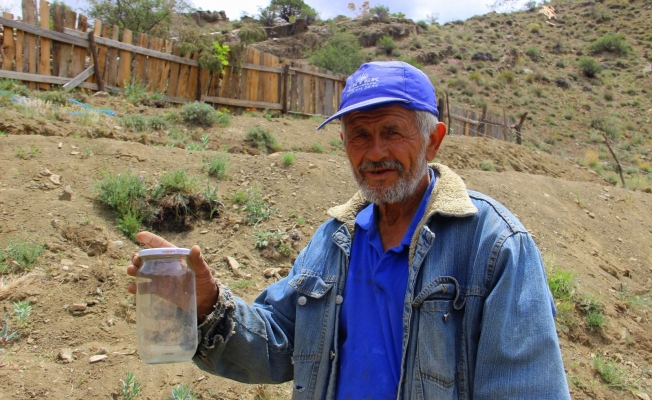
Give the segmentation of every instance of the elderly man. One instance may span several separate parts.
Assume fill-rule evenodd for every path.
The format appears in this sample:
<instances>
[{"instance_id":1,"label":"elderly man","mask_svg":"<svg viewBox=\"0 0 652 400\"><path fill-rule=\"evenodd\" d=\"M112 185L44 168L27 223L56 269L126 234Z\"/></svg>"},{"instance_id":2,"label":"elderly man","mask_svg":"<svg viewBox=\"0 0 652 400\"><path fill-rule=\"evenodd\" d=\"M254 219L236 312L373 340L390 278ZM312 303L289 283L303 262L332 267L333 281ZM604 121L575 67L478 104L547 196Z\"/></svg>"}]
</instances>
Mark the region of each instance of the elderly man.
<instances>
[{"instance_id":1,"label":"elderly man","mask_svg":"<svg viewBox=\"0 0 652 400\"><path fill-rule=\"evenodd\" d=\"M250 306L213 279L197 245L192 248L190 262L196 273L200 342L194 361L201 369L246 383L272 383L293 380L293 399L569 399L569 395L553 318L555 310L538 249L522 224L506 209L488 196L467 190L462 180L444 165L427 163L435 157L445 135L445 126L438 121L435 91L425 73L403 62L377 62L365 64L346 81L340 111L320 125L341 118L341 137L360 191L345 204L329 210L330 219L321 226L298 257L289 275L266 289ZM137 239L152 247L171 246L161 238L143 231ZM134 276L141 261L135 257L127 272Z\"/></svg>"}]
</instances>

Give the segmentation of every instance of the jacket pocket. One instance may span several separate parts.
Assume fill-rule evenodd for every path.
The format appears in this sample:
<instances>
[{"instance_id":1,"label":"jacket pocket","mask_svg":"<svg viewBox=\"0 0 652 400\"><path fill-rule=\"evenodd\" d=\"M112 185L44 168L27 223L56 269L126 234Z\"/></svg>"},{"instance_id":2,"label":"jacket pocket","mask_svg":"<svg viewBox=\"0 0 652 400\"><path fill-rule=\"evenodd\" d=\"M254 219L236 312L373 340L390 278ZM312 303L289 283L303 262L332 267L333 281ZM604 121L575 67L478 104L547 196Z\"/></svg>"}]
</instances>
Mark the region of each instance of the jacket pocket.
<instances>
[{"instance_id":1,"label":"jacket pocket","mask_svg":"<svg viewBox=\"0 0 652 400\"><path fill-rule=\"evenodd\" d=\"M315 387L318 380L321 357L326 340L326 326L334 307L330 307L330 296L328 295L334 286L334 282L328 282L319 276L301 271L287 283L296 291L296 304L295 331L300 333L295 336L293 360L294 366L293 399L311 399L319 396L315 392Z\"/></svg>"},{"instance_id":2,"label":"jacket pocket","mask_svg":"<svg viewBox=\"0 0 652 400\"><path fill-rule=\"evenodd\" d=\"M417 366L419 374L417 378L421 384L421 390L416 390L422 394L422 399L457 399L456 369L461 330L463 299L460 301L459 285L453 277L439 277L426 285L413 301L413 305L418 311L417 354Z\"/></svg>"}]
</instances>

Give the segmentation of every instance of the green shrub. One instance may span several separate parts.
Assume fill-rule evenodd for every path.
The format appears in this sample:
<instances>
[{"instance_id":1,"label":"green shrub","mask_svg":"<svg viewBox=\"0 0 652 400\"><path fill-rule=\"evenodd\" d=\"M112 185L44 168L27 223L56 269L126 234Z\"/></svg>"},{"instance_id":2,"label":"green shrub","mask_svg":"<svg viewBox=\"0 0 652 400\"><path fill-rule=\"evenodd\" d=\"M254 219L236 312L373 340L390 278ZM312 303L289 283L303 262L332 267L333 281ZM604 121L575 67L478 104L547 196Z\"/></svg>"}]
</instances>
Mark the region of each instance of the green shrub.
<instances>
[{"instance_id":1,"label":"green shrub","mask_svg":"<svg viewBox=\"0 0 652 400\"><path fill-rule=\"evenodd\" d=\"M130 372L126 372L126 380L124 381L121 380L122 386L122 396L124 400L132 400L137 397L138 397L140 393L141 385L135 378L134 374Z\"/></svg>"},{"instance_id":2,"label":"green shrub","mask_svg":"<svg viewBox=\"0 0 652 400\"><path fill-rule=\"evenodd\" d=\"M180 193L185 194L189 194L198 188L195 180L189 176L186 170L180 169L181 170L167 171L161 175L159 184L162 189L164 194Z\"/></svg>"},{"instance_id":3,"label":"green shrub","mask_svg":"<svg viewBox=\"0 0 652 400\"><path fill-rule=\"evenodd\" d=\"M388 6L380 5L376 5L378 6L373 7L369 10L372 15L376 16L379 20L384 21L388 20L389 16L390 10Z\"/></svg>"},{"instance_id":4,"label":"green shrub","mask_svg":"<svg viewBox=\"0 0 652 400\"><path fill-rule=\"evenodd\" d=\"M118 228L129 237L133 239L138 231L142 222L143 217L147 208L147 204L145 199L147 195L147 190L143 181L139 176L132 174L131 169L124 173L115 175L111 173L103 173L103 179L97 183L96 188L98 192L98 200L116 211Z\"/></svg>"},{"instance_id":5,"label":"green shrub","mask_svg":"<svg viewBox=\"0 0 652 400\"><path fill-rule=\"evenodd\" d=\"M573 275L572 271L564 271L556 269L550 272L547 279L549 287L554 298L560 300L568 300L572 298L574 291Z\"/></svg>"},{"instance_id":6,"label":"green shrub","mask_svg":"<svg viewBox=\"0 0 652 400\"><path fill-rule=\"evenodd\" d=\"M194 102L186 104L181 108L180 113L181 120L185 123L196 126L209 127L217 123L218 119L222 118L214 108L210 105L205 103ZM227 121L224 126L228 125Z\"/></svg>"},{"instance_id":7,"label":"green shrub","mask_svg":"<svg viewBox=\"0 0 652 400\"><path fill-rule=\"evenodd\" d=\"M582 74L589 78L593 78L598 74L601 69L600 65L594 58L590 57L581 57L578 61L577 65L579 69Z\"/></svg>"},{"instance_id":8,"label":"green shrub","mask_svg":"<svg viewBox=\"0 0 652 400\"><path fill-rule=\"evenodd\" d=\"M123 94L128 101L134 104L141 104L146 102L150 100L162 100L162 95L157 92L148 93L148 87L145 86L139 83L133 78L129 83L126 84L124 90Z\"/></svg>"},{"instance_id":9,"label":"green shrub","mask_svg":"<svg viewBox=\"0 0 652 400\"><path fill-rule=\"evenodd\" d=\"M609 90L606 90L603 95L604 100L609 101L613 101L615 96L614 95L613 91Z\"/></svg>"},{"instance_id":10,"label":"green shrub","mask_svg":"<svg viewBox=\"0 0 652 400\"><path fill-rule=\"evenodd\" d=\"M124 127L131 130L138 132L143 132L147 130L148 126L147 119L144 115L138 114L128 114L119 118L119 124Z\"/></svg>"},{"instance_id":11,"label":"green shrub","mask_svg":"<svg viewBox=\"0 0 652 400\"><path fill-rule=\"evenodd\" d=\"M29 88L18 81L13 79L0 78L0 91L6 91L11 93L9 94L14 94L22 96L29 96L30 94Z\"/></svg>"},{"instance_id":12,"label":"green shrub","mask_svg":"<svg viewBox=\"0 0 652 400\"><path fill-rule=\"evenodd\" d=\"M533 46L529 46L525 51L525 54L534 62L539 62L542 58L539 49Z\"/></svg>"},{"instance_id":13,"label":"green shrub","mask_svg":"<svg viewBox=\"0 0 652 400\"><path fill-rule=\"evenodd\" d=\"M269 153L274 152L280 150L280 147L277 141L276 137L267 130L263 128L257 127L249 129L245 137L245 141L249 142L257 148L262 151Z\"/></svg>"},{"instance_id":14,"label":"green shrub","mask_svg":"<svg viewBox=\"0 0 652 400\"><path fill-rule=\"evenodd\" d=\"M208 173L210 176L214 176L219 179L221 179L226 176L227 171L229 166L228 159L226 155L220 155L213 157L210 161L208 165Z\"/></svg>"},{"instance_id":15,"label":"green shrub","mask_svg":"<svg viewBox=\"0 0 652 400\"><path fill-rule=\"evenodd\" d=\"M424 64L419 62L415 57L404 58L400 57L399 56L399 60L407 63L415 67L415 68L422 69L424 66Z\"/></svg>"},{"instance_id":16,"label":"green shrub","mask_svg":"<svg viewBox=\"0 0 652 400\"><path fill-rule=\"evenodd\" d=\"M588 46L588 51L593 54L598 54L604 52L608 52L615 53L622 56L626 55L631 52L631 48L626 41L625 35L621 33L609 33L596 40Z\"/></svg>"},{"instance_id":17,"label":"green shrub","mask_svg":"<svg viewBox=\"0 0 652 400\"><path fill-rule=\"evenodd\" d=\"M36 93L36 97L44 101L53 105L61 106L65 106L69 104L68 99L68 94L64 92L58 91L48 91Z\"/></svg>"},{"instance_id":18,"label":"green shrub","mask_svg":"<svg viewBox=\"0 0 652 400\"><path fill-rule=\"evenodd\" d=\"M40 256L44 248L43 244L36 242L26 240L17 236L8 237L5 248L0 250L0 274L8 273L13 271L18 272L31 269L35 266L36 259Z\"/></svg>"},{"instance_id":19,"label":"green shrub","mask_svg":"<svg viewBox=\"0 0 652 400\"><path fill-rule=\"evenodd\" d=\"M380 50L384 51L386 55L391 55L392 53L397 47L396 43L393 40L390 35L386 35L377 40L376 45Z\"/></svg>"},{"instance_id":20,"label":"green shrub","mask_svg":"<svg viewBox=\"0 0 652 400\"><path fill-rule=\"evenodd\" d=\"M160 116L152 116L147 118L146 123L147 127L151 130L158 131L163 130L169 127L169 122L164 118Z\"/></svg>"},{"instance_id":21,"label":"green shrub","mask_svg":"<svg viewBox=\"0 0 652 400\"><path fill-rule=\"evenodd\" d=\"M539 33L541 29L541 25L537 23L530 23L528 27L529 31L533 33Z\"/></svg>"},{"instance_id":22,"label":"green shrub","mask_svg":"<svg viewBox=\"0 0 652 400\"><path fill-rule=\"evenodd\" d=\"M244 219L245 223L256 226L261 222L267 219L278 210L269 206L263 198L260 190L255 187L251 187L245 192L241 190L237 192L232 198L232 202L245 206L241 209L246 212Z\"/></svg>"},{"instance_id":23,"label":"green shrub","mask_svg":"<svg viewBox=\"0 0 652 400\"><path fill-rule=\"evenodd\" d=\"M623 387L625 383L626 378L626 374L615 365L614 362L604 356L598 355L593 360L593 366L603 380L608 386L617 387Z\"/></svg>"},{"instance_id":24,"label":"green shrub","mask_svg":"<svg viewBox=\"0 0 652 400\"><path fill-rule=\"evenodd\" d=\"M490 160L484 160L486 161L481 162L480 167L482 170L487 171L494 171L495 169L492 161Z\"/></svg>"},{"instance_id":25,"label":"green shrub","mask_svg":"<svg viewBox=\"0 0 652 400\"><path fill-rule=\"evenodd\" d=\"M313 142L311 147L312 147L313 152L321 154L322 152L323 154L323 149L322 145L316 142Z\"/></svg>"},{"instance_id":26,"label":"green shrub","mask_svg":"<svg viewBox=\"0 0 652 400\"><path fill-rule=\"evenodd\" d=\"M418 21L417 21L416 25L422 28L422 29L427 31L429 28L429 24L424 20L420 20Z\"/></svg>"},{"instance_id":27,"label":"green shrub","mask_svg":"<svg viewBox=\"0 0 652 400\"><path fill-rule=\"evenodd\" d=\"M580 301L579 307L584 311L586 320L586 324L590 331L593 332L601 331L605 322L604 317L604 304L600 301L588 295L584 295Z\"/></svg>"},{"instance_id":28,"label":"green shrub","mask_svg":"<svg viewBox=\"0 0 652 400\"><path fill-rule=\"evenodd\" d=\"M289 153L285 154L284 153L283 160L285 166L289 166L295 161L295 157L293 154Z\"/></svg>"},{"instance_id":29,"label":"green shrub","mask_svg":"<svg viewBox=\"0 0 652 400\"><path fill-rule=\"evenodd\" d=\"M503 70L497 77L498 81L504 84L508 84L508 85L513 83L515 79L515 75L514 72L507 70Z\"/></svg>"},{"instance_id":30,"label":"green shrub","mask_svg":"<svg viewBox=\"0 0 652 400\"><path fill-rule=\"evenodd\" d=\"M311 64L340 74L349 75L353 73L364 61L365 55L355 36L349 33L337 33L322 46L309 54L309 59Z\"/></svg>"},{"instance_id":31,"label":"green shrub","mask_svg":"<svg viewBox=\"0 0 652 400\"><path fill-rule=\"evenodd\" d=\"M167 397L167 400L198 400L198 396L194 393L193 394L192 388L188 386L184 383L181 384L172 389L172 395Z\"/></svg>"}]
</instances>

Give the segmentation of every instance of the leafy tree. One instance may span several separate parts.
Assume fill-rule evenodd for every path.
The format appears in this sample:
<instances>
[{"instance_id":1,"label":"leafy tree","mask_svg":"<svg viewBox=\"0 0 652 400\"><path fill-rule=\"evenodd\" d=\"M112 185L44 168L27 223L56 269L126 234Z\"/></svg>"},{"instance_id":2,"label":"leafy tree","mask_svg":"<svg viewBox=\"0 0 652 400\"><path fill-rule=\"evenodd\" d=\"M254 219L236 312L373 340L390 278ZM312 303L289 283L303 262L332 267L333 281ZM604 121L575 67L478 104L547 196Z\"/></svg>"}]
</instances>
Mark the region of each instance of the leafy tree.
<instances>
[{"instance_id":1,"label":"leafy tree","mask_svg":"<svg viewBox=\"0 0 652 400\"><path fill-rule=\"evenodd\" d=\"M371 9L369 1L364 1L359 8L360 9L356 8L356 4L352 2L348 4L347 9L351 11L352 13L356 14L357 17L363 17L369 14Z\"/></svg>"},{"instance_id":2,"label":"leafy tree","mask_svg":"<svg viewBox=\"0 0 652 400\"><path fill-rule=\"evenodd\" d=\"M380 5L378 5L370 9L370 13L375 16L380 20L385 20L389 18L389 12L390 10L388 6Z\"/></svg>"},{"instance_id":3,"label":"leafy tree","mask_svg":"<svg viewBox=\"0 0 652 400\"><path fill-rule=\"evenodd\" d=\"M258 20L263 26L270 27L274 26L274 22L275 23L277 18L277 14L275 10L269 8L265 8L259 7L259 16Z\"/></svg>"},{"instance_id":4,"label":"leafy tree","mask_svg":"<svg viewBox=\"0 0 652 400\"><path fill-rule=\"evenodd\" d=\"M277 13L278 17L287 22L292 22L290 21L296 18L305 18L309 24L314 21L317 15L316 11L302 0L271 0L270 4L268 8L275 11Z\"/></svg>"},{"instance_id":5,"label":"leafy tree","mask_svg":"<svg viewBox=\"0 0 652 400\"><path fill-rule=\"evenodd\" d=\"M113 25L118 25L121 31L126 28L135 32L144 33L161 34L168 33L173 21L173 16L177 14L182 14L190 11L190 5L184 0L88 0L89 7L85 10L89 17L96 18Z\"/></svg>"},{"instance_id":6,"label":"leafy tree","mask_svg":"<svg viewBox=\"0 0 652 400\"><path fill-rule=\"evenodd\" d=\"M348 75L353 73L364 61L365 56L355 36L349 33L338 33L325 43L325 45L311 54L310 59L311 64L315 65L334 72Z\"/></svg>"}]
</instances>

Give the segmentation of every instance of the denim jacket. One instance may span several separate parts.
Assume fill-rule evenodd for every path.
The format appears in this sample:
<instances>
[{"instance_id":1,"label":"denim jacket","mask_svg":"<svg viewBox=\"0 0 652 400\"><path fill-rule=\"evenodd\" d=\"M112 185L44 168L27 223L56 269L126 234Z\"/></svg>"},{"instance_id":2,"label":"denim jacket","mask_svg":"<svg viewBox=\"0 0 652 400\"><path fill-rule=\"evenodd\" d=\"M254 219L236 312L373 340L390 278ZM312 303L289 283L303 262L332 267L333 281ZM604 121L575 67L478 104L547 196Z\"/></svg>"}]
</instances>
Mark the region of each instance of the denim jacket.
<instances>
[{"instance_id":1,"label":"denim jacket","mask_svg":"<svg viewBox=\"0 0 652 400\"><path fill-rule=\"evenodd\" d=\"M467 191L461 178L441 164L430 164L438 176L426 212L415 232L410 248L408 285L404 300L401 377L397 399L570 399L554 322L554 307L539 252L530 235L516 218L495 200L476 192ZM338 366L338 324L348 266L356 214L368 204L359 192L345 204L329 209L330 220L323 224L299 255L289 275L265 289L251 306L235 296L224 286L220 287L220 297L215 310L199 328L200 342L194 361L203 370L239 381L250 383L276 383L293 380L293 399L333 399L335 394Z\"/></svg>"}]
</instances>

